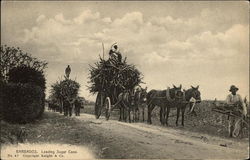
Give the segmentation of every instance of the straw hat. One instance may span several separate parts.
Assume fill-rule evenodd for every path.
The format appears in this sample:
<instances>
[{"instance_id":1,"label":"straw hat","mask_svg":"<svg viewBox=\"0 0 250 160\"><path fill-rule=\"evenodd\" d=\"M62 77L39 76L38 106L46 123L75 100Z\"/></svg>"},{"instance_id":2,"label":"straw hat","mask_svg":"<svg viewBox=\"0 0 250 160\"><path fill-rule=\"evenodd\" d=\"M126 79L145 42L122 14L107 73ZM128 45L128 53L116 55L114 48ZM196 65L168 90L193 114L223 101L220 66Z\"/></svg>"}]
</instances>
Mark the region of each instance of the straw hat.
<instances>
[{"instance_id":1,"label":"straw hat","mask_svg":"<svg viewBox=\"0 0 250 160\"><path fill-rule=\"evenodd\" d=\"M239 90L235 85L231 85L229 92L230 90L230 92L234 90L237 90L235 91Z\"/></svg>"}]
</instances>

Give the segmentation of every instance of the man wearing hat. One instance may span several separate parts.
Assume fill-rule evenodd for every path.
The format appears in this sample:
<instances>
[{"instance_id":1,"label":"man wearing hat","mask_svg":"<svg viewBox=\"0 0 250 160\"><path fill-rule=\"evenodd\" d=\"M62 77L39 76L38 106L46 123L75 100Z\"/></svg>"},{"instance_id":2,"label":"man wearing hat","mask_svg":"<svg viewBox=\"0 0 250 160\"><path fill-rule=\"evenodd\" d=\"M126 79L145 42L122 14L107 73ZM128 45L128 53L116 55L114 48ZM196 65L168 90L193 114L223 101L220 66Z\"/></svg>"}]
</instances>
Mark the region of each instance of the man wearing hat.
<instances>
[{"instance_id":1,"label":"man wearing hat","mask_svg":"<svg viewBox=\"0 0 250 160\"><path fill-rule=\"evenodd\" d=\"M235 85L232 85L229 90L232 93L227 96L226 101L227 105L232 106L230 107L235 107L239 106L242 107L243 111L243 115L246 116L247 112L247 110L245 104L242 99L240 95L235 93L239 90ZM242 119L235 117L229 117L229 136L232 137L236 137L238 136L241 129L240 120Z\"/></svg>"}]
</instances>

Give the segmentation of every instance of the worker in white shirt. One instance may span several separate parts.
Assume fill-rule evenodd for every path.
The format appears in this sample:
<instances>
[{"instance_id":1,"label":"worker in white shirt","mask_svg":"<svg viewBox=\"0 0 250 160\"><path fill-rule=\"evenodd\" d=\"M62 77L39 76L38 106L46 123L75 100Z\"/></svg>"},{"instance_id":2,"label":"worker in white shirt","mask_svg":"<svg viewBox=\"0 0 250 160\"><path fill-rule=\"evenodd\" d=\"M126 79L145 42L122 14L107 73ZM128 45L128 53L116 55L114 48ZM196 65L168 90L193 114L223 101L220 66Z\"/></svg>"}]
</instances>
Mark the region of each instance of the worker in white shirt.
<instances>
[{"instance_id":1,"label":"worker in white shirt","mask_svg":"<svg viewBox=\"0 0 250 160\"><path fill-rule=\"evenodd\" d=\"M122 58L122 56L120 52L119 51L117 43L116 43L112 45L110 50L109 53L110 59L116 61L121 62Z\"/></svg>"},{"instance_id":2,"label":"worker in white shirt","mask_svg":"<svg viewBox=\"0 0 250 160\"><path fill-rule=\"evenodd\" d=\"M232 107L239 107L242 109L242 113L245 117L247 113L247 111L246 106L241 97L238 93L237 95L236 93L239 89L234 85L232 85L229 91L232 93L227 96L226 101L227 105L231 106ZM237 137L241 131L242 126L241 123L241 119L236 117L229 117L229 136L232 137Z\"/></svg>"}]
</instances>

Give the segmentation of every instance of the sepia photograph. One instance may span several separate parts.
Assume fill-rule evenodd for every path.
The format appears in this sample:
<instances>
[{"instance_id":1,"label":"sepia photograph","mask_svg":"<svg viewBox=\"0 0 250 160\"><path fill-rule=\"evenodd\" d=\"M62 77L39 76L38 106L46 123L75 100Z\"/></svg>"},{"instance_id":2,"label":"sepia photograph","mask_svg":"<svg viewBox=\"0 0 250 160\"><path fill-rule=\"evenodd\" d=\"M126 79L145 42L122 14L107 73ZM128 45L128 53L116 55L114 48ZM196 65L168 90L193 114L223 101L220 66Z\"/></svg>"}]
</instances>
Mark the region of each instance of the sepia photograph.
<instances>
[{"instance_id":1,"label":"sepia photograph","mask_svg":"<svg viewBox=\"0 0 250 160\"><path fill-rule=\"evenodd\" d=\"M250 119L249 90L249 1L243 1L72 1L49 1L1 0L1 41L0 64L0 87L1 153L0 160L87 160L98 159L249 159L249 123Z\"/></svg>"}]
</instances>

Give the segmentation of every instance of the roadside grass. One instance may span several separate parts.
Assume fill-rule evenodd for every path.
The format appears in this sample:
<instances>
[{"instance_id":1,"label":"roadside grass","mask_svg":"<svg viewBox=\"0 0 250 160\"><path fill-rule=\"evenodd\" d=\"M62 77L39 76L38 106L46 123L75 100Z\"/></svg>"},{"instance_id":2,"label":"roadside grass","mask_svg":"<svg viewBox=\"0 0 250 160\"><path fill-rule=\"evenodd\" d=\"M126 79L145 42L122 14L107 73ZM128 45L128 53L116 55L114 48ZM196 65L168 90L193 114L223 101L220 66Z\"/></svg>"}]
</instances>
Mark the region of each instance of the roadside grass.
<instances>
[{"instance_id":1,"label":"roadside grass","mask_svg":"<svg viewBox=\"0 0 250 160\"><path fill-rule=\"evenodd\" d=\"M86 147L90 149L95 154L97 158L101 156L101 154L96 144L92 143L91 138L91 131L87 126L88 124L79 123L79 120L74 118L66 117L57 113L49 112L45 112L42 118L32 123L24 124L11 124L5 121L1 121L1 145L9 145L21 143L40 144L62 144L77 145ZM20 134L21 129L24 134Z\"/></svg>"}]
</instances>

